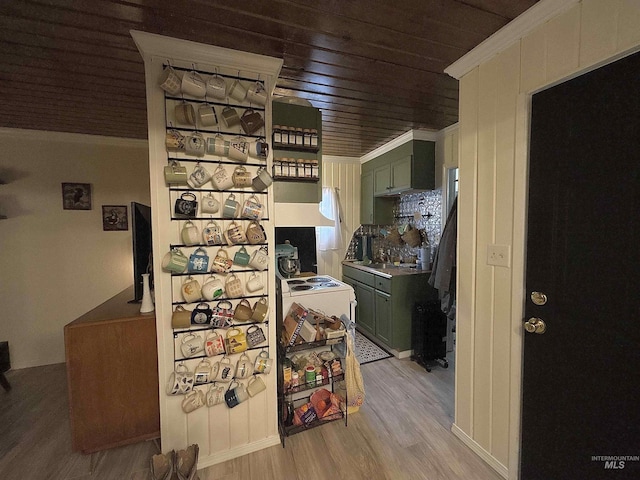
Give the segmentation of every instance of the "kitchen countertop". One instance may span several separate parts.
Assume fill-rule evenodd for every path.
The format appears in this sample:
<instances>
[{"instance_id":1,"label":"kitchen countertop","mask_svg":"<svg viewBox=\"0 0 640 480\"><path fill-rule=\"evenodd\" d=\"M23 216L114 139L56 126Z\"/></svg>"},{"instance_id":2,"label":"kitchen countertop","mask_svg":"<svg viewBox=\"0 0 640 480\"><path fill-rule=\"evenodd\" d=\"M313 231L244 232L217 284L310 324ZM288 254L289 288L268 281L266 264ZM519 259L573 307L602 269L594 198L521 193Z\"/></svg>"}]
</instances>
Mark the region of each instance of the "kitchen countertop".
<instances>
[{"instance_id":1,"label":"kitchen countertop","mask_svg":"<svg viewBox=\"0 0 640 480\"><path fill-rule=\"evenodd\" d=\"M342 264L364 271L389 278L396 276L430 274L432 270L424 270L414 264L410 265L411 264L400 264L399 266L395 266L391 263L372 263L366 266L358 263L360 262L353 260L343 260Z\"/></svg>"}]
</instances>

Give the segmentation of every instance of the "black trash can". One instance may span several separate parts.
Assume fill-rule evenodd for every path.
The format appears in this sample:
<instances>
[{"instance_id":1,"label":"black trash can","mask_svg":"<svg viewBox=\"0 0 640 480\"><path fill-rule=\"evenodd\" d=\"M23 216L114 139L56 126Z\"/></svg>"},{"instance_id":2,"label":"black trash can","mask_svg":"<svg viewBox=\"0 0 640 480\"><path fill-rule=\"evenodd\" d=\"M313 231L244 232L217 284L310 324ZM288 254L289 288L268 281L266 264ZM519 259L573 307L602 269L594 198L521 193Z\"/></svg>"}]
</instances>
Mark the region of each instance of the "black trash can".
<instances>
[{"instance_id":1,"label":"black trash can","mask_svg":"<svg viewBox=\"0 0 640 480\"><path fill-rule=\"evenodd\" d=\"M412 346L413 354L411 358L418 363L425 367L427 371L431 371L431 366L436 365L440 365L445 368L448 368L448 362L446 358L447 316L440 310L440 301L436 300L420 302L415 303L412 315Z\"/></svg>"}]
</instances>

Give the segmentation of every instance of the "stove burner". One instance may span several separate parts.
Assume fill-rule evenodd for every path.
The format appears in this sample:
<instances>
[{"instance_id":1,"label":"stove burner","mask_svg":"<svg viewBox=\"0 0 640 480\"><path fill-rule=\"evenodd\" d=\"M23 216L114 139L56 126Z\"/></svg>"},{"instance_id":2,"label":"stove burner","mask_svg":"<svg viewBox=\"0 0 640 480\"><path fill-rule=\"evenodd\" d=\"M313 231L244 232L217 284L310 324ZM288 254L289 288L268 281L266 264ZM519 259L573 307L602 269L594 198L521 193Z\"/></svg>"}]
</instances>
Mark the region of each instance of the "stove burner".
<instances>
[{"instance_id":1,"label":"stove burner","mask_svg":"<svg viewBox=\"0 0 640 480\"><path fill-rule=\"evenodd\" d=\"M326 283L322 284L322 287L337 287L340 285L334 282L329 282L331 283Z\"/></svg>"},{"instance_id":2,"label":"stove burner","mask_svg":"<svg viewBox=\"0 0 640 480\"><path fill-rule=\"evenodd\" d=\"M309 283L322 283L331 282L331 279L324 277L312 277L306 280Z\"/></svg>"},{"instance_id":3,"label":"stove burner","mask_svg":"<svg viewBox=\"0 0 640 480\"><path fill-rule=\"evenodd\" d=\"M287 284L292 285L300 285L306 283L302 280L287 280Z\"/></svg>"},{"instance_id":4,"label":"stove burner","mask_svg":"<svg viewBox=\"0 0 640 480\"><path fill-rule=\"evenodd\" d=\"M297 285L291 288L294 291L302 291L309 290L313 288L313 286L309 285ZM305 282L300 282L303 283Z\"/></svg>"}]
</instances>

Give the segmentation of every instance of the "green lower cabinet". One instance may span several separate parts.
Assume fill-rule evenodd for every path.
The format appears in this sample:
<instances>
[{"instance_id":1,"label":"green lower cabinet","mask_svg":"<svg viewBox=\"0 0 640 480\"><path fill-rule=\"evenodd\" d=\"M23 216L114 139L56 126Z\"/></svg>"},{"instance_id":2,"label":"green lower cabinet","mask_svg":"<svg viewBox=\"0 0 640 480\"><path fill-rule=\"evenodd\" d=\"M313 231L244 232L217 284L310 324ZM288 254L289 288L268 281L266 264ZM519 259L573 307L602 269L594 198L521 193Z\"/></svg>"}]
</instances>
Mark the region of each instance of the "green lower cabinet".
<instances>
[{"instance_id":1,"label":"green lower cabinet","mask_svg":"<svg viewBox=\"0 0 640 480\"><path fill-rule=\"evenodd\" d=\"M392 322L391 295L383 292L375 290L375 336L388 345L393 345L392 336Z\"/></svg>"},{"instance_id":2,"label":"green lower cabinet","mask_svg":"<svg viewBox=\"0 0 640 480\"><path fill-rule=\"evenodd\" d=\"M373 287L359 283L357 286L356 297L358 304L356 307L356 324L369 333L375 335L376 331L375 295L375 290Z\"/></svg>"}]
</instances>

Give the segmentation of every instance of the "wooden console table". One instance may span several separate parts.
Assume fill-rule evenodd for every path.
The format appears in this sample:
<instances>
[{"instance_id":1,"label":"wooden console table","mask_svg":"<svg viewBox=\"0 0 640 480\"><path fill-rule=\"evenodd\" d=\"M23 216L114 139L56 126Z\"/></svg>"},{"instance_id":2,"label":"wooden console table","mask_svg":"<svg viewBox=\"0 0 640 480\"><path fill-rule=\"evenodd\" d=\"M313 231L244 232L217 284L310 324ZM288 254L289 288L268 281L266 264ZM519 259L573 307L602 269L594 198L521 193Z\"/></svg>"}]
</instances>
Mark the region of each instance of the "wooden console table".
<instances>
[{"instance_id":1,"label":"wooden console table","mask_svg":"<svg viewBox=\"0 0 640 480\"><path fill-rule=\"evenodd\" d=\"M133 296L133 288L130 287L64 327L69 403L73 449L84 453L88 453L159 437L160 433L155 313L139 314L140 305L127 303Z\"/></svg>"}]
</instances>

